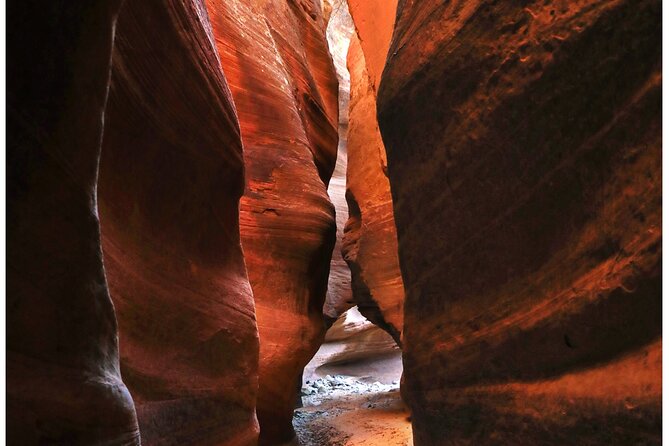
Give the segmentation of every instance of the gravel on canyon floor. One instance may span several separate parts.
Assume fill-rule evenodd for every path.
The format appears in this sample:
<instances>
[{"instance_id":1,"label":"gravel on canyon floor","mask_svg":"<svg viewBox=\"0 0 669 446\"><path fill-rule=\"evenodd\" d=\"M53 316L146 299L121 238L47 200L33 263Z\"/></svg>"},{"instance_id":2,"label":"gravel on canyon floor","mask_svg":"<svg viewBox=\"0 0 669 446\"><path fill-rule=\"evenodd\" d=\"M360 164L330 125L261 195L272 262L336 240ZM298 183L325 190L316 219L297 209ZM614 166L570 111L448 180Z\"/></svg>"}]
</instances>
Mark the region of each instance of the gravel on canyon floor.
<instances>
[{"instance_id":1,"label":"gravel on canyon floor","mask_svg":"<svg viewBox=\"0 0 669 446\"><path fill-rule=\"evenodd\" d=\"M389 384L383 384L377 381L372 382L345 375L327 375L321 378L306 381L302 389L302 397L303 407L296 410L293 423L296 431L298 446L412 446L412 436L408 410L400 398L399 381L394 381Z\"/></svg>"}]
</instances>

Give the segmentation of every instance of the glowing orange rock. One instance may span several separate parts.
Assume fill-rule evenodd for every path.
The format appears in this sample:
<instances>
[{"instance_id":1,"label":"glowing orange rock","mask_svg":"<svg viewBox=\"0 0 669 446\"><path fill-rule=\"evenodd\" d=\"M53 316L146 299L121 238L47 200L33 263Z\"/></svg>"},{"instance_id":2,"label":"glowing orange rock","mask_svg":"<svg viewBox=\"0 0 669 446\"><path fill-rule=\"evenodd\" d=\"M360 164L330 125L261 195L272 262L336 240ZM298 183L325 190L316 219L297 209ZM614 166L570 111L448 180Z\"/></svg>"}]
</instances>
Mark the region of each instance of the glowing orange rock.
<instances>
[{"instance_id":1,"label":"glowing orange rock","mask_svg":"<svg viewBox=\"0 0 669 446\"><path fill-rule=\"evenodd\" d=\"M358 36L353 36L348 55L348 64L351 77L351 95L348 134L348 149L347 196L350 212L344 235L344 254L352 272L352 284L355 300L361 313L373 322L387 331L400 343L403 321L404 290L397 255L397 244L390 187L386 174L387 166L385 150L376 120L376 98Z\"/></svg>"},{"instance_id":2,"label":"glowing orange rock","mask_svg":"<svg viewBox=\"0 0 669 446\"><path fill-rule=\"evenodd\" d=\"M324 326L322 311L327 286L329 266L335 236L334 211L325 189L334 168L337 145L337 80L327 48L321 11L314 2L256 1L233 1L207 3L220 56L234 97L240 121L248 183L241 205L240 222L244 252L255 299L260 337L260 371L258 407L262 443L289 441L293 438L292 417L299 390L302 370L322 341Z\"/></svg>"},{"instance_id":3,"label":"glowing orange rock","mask_svg":"<svg viewBox=\"0 0 669 446\"><path fill-rule=\"evenodd\" d=\"M387 55L393 33L397 8L397 0L348 0L349 9L354 21L361 48L363 52L370 83L375 93L377 91L386 62Z\"/></svg>"}]
</instances>

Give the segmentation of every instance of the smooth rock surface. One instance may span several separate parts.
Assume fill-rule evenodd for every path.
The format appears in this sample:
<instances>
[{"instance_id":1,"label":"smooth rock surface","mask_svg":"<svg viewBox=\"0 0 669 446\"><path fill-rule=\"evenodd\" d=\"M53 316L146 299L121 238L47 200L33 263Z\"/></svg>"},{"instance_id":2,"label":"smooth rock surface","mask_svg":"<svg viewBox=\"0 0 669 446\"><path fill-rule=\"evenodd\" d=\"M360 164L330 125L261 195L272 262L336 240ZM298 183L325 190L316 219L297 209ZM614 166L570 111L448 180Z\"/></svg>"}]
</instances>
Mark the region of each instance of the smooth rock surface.
<instances>
[{"instance_id":1,"label":"smooth rock surface","mask_svg":"<svg viewBox=\"0 0 669 446\"><path fill-rule=\"evenodd\" d=\"M96 198L97 171L109 82L114 27L120 3L115 1L83 2L8 1L7 8L7 178L7 280L6 324L7 443L15 445L87 445L96 444L139 445L139 434L132 399L120 377L116 321L104 274Z\"/></svg>"},{"instance_id":2,"label":"smooth rock surface","mask_svg":"<svg viewBox=\"0 0 669 446\"><path fill-rule=\"evenodd\" d=\"M241 202L240 219L243 248L255 299L260 338L260 373L257 411L261 428L261 444L289 442L294 438L292 415L298 397L300 378L303 369L322 341L325 326L323 312L331 254L335 240L334 209L325 190L335 165L337 146L337 80L325 38L325 25L318 2L275 0L233 1L208 1L207 5L218 49L239 114L246 166L247 186Z\"/></svg>"},{"instance_id":3,"label":"smooth rock surface","mask_svg":"<svg viewBox=\"0 0 669 446\"><path fill-rule=\"evenodd\" d=\"M100 171L99 193L105 265L119 321L122 373L136 403L143 444L187 444L255 445L259 431L255 413L258 367L258 339L253 300L240 243L238 203L244 187L244 168L239 128L232 98L222 71L204 5L198 0L149 2L128 0L120 13L113 62L113 72Z\"/></svg>"},{"instance_id":4,"label":"smooth rock surface","mask_svg":"<svg viewBox=\"0 0 669 446\"><path fill-rule=\"evenodd\" d=\"M305 368L303 380L311 379L315 376L322 376L329 372L322 372L323 369L337 365L345 365L355 362L362 362L399 353L399 348L391 336L368 320L359 312L357 307L353 307L342 314L328 330L323 343L316 354Z\"/></svg>"},{"instance_id":5,"label":"smooth rock surface","mask_svg":"<svg viewBox=\"0 0 669 446\"><path fill-rule=\"evenodd\" d=\"M393 33L396 15L398 0L348 0L350 13L353 18L357 35L359 39L359 44L364 54L369 78L369 82L376 94L386 62L388 52Z\"/></svg>"},{"instance_id":6,"label":"smooth rock surface","mask_svg":"<svg viewBox=\"0 0 669 446\"><path fill-rule=\"evenodd\" d=\"M348 133L348 143L349 161L347 175L347 199L349 203L350 217L346 225L344 240L344 255L352 273L353 296L360 312L373 322L388 332L400 345L403 322L404 289L398 261L396 232L390 186L387 176L387 163L385 150L376 119L376 97L360 42L357 36L352 37L348 55L348 64L351 77L351 94Z\"/></svg>"},{"instance_id":7,"label":"smooth rock surface","mask_svg":"<svg viewBox=\"0 0 669 446\"><path fill-rule=\"evenodd\" d=\"M473 444L659 444L661 440L661 274L661 69L661 1L498 2L426 1L400 3L396 29L378 95L379 122L387 152L399 242L399 253L406 290L404 345L405 382L403 393L411 407L416 445Z\"/></svg>"}]
</instances>

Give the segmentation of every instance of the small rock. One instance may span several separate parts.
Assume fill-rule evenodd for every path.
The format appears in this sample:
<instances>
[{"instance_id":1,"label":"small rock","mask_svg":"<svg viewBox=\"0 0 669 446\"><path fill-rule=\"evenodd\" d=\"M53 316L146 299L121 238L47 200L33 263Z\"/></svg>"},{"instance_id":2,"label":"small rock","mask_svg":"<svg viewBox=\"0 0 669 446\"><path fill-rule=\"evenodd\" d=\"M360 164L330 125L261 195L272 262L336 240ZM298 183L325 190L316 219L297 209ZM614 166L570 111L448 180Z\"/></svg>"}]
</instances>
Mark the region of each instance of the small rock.
<instances>
[{"instance_id":1,"label":"small rock","mask_svg":"<svg viewBox=\"0 0 669 446\"><path fill-rule=\"evenodd\" d=\"M316 393L316 389L315 389L312 387L309 386L302 389L302 394L305 395L312 395Z\"/></svg>"}]
</instances>

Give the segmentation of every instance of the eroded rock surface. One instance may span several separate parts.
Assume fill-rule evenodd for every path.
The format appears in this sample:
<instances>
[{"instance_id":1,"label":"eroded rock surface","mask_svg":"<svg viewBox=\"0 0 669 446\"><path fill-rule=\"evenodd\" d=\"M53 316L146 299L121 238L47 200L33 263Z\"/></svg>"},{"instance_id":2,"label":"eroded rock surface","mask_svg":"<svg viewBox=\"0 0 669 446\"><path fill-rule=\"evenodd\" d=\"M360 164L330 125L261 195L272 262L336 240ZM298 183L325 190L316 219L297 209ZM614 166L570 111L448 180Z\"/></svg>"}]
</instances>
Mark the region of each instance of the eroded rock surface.
<instances>
[{"instance_id":1,"label":"eroded rock surface","mask_svg":"<svg viewBox=\"0 0 669 446\"><path fill-rule=\"evenodd\" d=\"M359 39L353 35L348 54L348 64L351 77L351 94L348 133L348 144L347 199L349 203L350 217L346 225L344 240L344 256L351 269L353 294L359 310L370 320L390 333L399 345L403 326L403 314L404 292L397 252L397 242L390 185L386 175L387 165L385 150L376 119L376 97Z\"/></svg>"},{"instance_id":2,"label":"eroded rock surface","mask_svg":"<svg viewBox=\"0 0 669 446\"><path fill-rule=\"evenodd\" d=\"M218 49L239 114L248 182L241 204L240 218L243 248L255 299L261 345L258 413L261 429L261 443L290 441L294 436L291 421L298 394L302 370L322 341L324 333L323 306L327 287L330 259L335 239L334 209L325 190L334 168L337 146L337 79L328 51L320 5L310 1L207 1Z\"/></svg>"},{"instance_id":3,"label":"eroded rock surface","mask_svg":"<svg viewBox=\"0 0 669 446\"><path fill-rule=\"evenodd\" d=\"M120 14L114 51L112 85L106 119L99 188L105 266L119 321L122 373L136 403L143 444L205 444L250 445L257 441L258 425L255 414L258 365L258 341L253 299L240 245L238 203L244 187L244 168L239 128L232 99L221 68L204 5L198 0L149 2L127 0Z\"/></svg>"},{"instance_id":4,"label":"eroded rock surface","mask_svg":"<svg viewBox=\"0 0 669 446\"><path fill-rule=\"evenodd\" d=\"M107 444L122 445L139 445L139 434L132 399L120 377L116 320L104 275L96 197L97 170L109 79L113 32L120 2L110 1L72 3L68 1L41 2L28 0L8 2L7 38L7 142L7 440L9 444L24 445L62 444L73 445Z\"/></svg>"},{"instance_id":5,"label":"eroded rock surface","mask_svg":"<svg viewBox=\"0 0 669 446\"><path fill-rule=\"evenodd\" d=\"M405 396L410 404L416 445L465 443L498 444L510 441L521 444L659 444L661 429L661 317L660 272L661 242L661 111L660 1L577 1L526 2L522 5L507 3L425 1L400 3L397 24L378 95L379 121L387 151L406 297L404 331Z\"/></svg>"},{"instance_id":6,"label":"eroded rock surface","mask_svg":"<svg viewBox=\"0 0 669 446\"><path fill-rule=\"evenodd\" d=\"M328 330L323 343L316 354L309 363L305 369L303 381L316 379L318 377L322 377L329 373L336 374L336 369L329 370L332 366L345 365L357 362L363 362L368 359L373 361L381 357L391 356L399 352L399 347L390 335L368 320L360 313L357 307L353 307L342 314ZM357 367L358 370L365 367Z\"/></svg>"}]
</instances>

